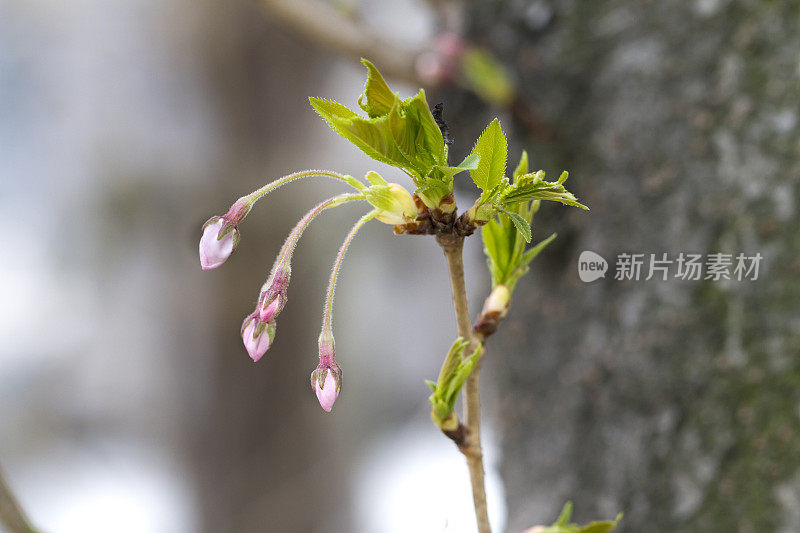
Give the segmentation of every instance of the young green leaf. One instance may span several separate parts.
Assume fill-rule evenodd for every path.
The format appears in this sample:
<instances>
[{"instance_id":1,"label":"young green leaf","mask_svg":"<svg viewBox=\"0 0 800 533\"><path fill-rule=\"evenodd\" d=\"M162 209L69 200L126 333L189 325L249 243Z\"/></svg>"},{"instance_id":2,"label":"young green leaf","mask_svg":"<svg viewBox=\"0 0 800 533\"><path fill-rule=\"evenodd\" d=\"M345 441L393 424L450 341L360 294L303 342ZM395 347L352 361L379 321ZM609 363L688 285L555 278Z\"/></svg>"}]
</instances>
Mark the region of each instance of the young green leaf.
<instances>
[{"instance_id":1,"label":"young green leaf","mask_svg":"<svg viewBox=\"0 0 800 533\"><path fill-rule=\"evenodd\" d=\"M607 533L613 531L619 524L624 514L619 513L614 521L596 521L584 526L577 530L577 533Z\"/></svg>"},{"instance_id":2,"label":"young green leaf","mask_svg":"<svg viewBox=\"0 0 800 533\"><path fill-rule=\"evenodd\" d=\"M469 343L460 336L451 347L442 366L437 383L426 382L433 392L429 398L432 408L432 418L441 428L444 421L451 419L457 397L464 383L478 362L482 349L482 345L478 345L472 354L464 358L464 352Z\"/></svg>"},{"instance_id":3,"label":"young green leaf","mask_svg":"<svg viewBox=\"0 0 800 533\"><path fill-rule=\"evenodd\" d=\"M573 509L573 505L571 501L567 501L562 509L561 513L556 521L553 525L562 527L568 525L572 515Z\"/></svg>"},{"instance_id":4,"label":"young green leaf","mask_svg":"<svg viewBox=\"0 0 800 533\"><path fill-rule=\"evenodd\" d=\"M617 527L623 516L620 512L614 521L596 521L583 526L570 522L572 514L572 503L567 501L558 519L551 527L541 528L542 533L608 533L612 531Z\"/></svg>"},{"instance_id":5,"label":"young green leaf","mask_svg":"<svg viewBox=\"0 0 800 533\"><path fill-rule=\"evenodd\" d=\"M484 131L475 143L472 153L480 157L477 169L470 171L472 179L479 188L484 191L493 189L505 176L507 149L507 141L498 120L494 119Z\"/></svg>"},{"instance_id":6,"label":"young green leaf","mask_svg":"<svg viewBox=\"0 0 800 533\"><path fill-rule=\"evenodd\" d=\"M503 209L499 209L502 213L506 214L510 218L517 230L524 238L526 243L529 243L531 239L531 230L529 222L524 218L520 214Z\"/></svg>"},{"instance_id":7,"label":"young green leaf","mask_svg":"<svg viewBox=\"0 0 800 533\"><path fill-rule=\"evenodd\" d=\"M443 165L447 163L444 158L445 148L443 136L432 114L426 99L424 90L420 90L415 96L403 101L403 109L406 115L416 127L416 149L419 154L424 154L427 164L427 158L431 158L433 164Z\"/></svg>"},{"instance_id":8,"label":"young green leaf","mask_svg":"<svg viewBox=\"0 0 800 533\"><path fill-rule=\"evenodd\" d=\"M566 172L562 173L557 182L550 182L544 181L544 171L538 171L535 173L530 173L518 177L514 184L507 189L499 200L502 205L511 205L521 201L542 200L547 200L560 202L564 204L579 207L588 211L589 208L578 202L576 197L566 189L563 185L569 175Z\"/></svg>"},{"instance_id":9,"label":"young green leaf","mask_svg":"<svg viewBox=\"0 0 800 533\"><path fill-rule=\"evenodd\" d=\"M384 178L374 171L369 171L366 175L367 181L372 185L388 185Z\"/></svg>"},{"instance_id":10,"label":"young green leaf","mask_svg":"<svg viewBox=\"0 0 800 533\"><path fill-rule=\"evenodd\" d=\"M388 114L398 97L393 93L376 67L368 60L362 58L361 62L365 65L368 70L368 76L365 87L364 93L359 97L358 102L359 106L372 118L379 117Z\"/></svg>"},{"instance_id":11,"label":"young green leaf","mask_svg":"<svg viewBox=\"0 0 800 533\"><path fill-rule=\"evenodd\" d=\"M513 173L513 177L515 182L516 182L518 178L524 175L529 173L529 167L528 156L527 152L523 149L520 160L518 164Z\"/></svg>"},{"instance_id":12,"label":"young green leaf","mask_svg":"<svg viewBox=\"0 0 800 533\"><path fill-rule=\"evenodd\" d=\"M395 201L388 185L373 185L364 191L364 194L368 202L375 207L381 210L390 211L393 209Z\"/></svg>"},{"instance_id":13,"label":"young green leaf","mask_svg":"<svg viewBox=\"0 0 800 533\"><path fill-rule=\"evenodd\" d=\"M528 266L537 255L551 242L557 237L557 233L553 233L546 239L540 242L530 249L523 254L521 262L522 266Z\"/></svg>"},{"instance_id":14,"label":"young green leaf","mask_svg":"<svg viewBox=\"0 0 800 533\"><path fill-rule=\"evenodd\" d=\"M506 70L492 55L481 49L474 48L469 50L464 54L462 68L468 85L479 97L490 103L505 106L511 102L514 96L514 83Z\"/></svg>"},{"instance_id":15,"label":"young green leaf","mask_svg":"<svg viewBox=\"0 0 800 533\"><path fill-rule=\"evenodd\" d=\"M403 168L413 168L412 164L398 147L389 129L388 116L371 119L361 117L346 107L336 102L312 97L310 101L313 108L328 124L334 131L354 144L372 158L380 162L390 165Z\"/></svg>"}]
</instances>

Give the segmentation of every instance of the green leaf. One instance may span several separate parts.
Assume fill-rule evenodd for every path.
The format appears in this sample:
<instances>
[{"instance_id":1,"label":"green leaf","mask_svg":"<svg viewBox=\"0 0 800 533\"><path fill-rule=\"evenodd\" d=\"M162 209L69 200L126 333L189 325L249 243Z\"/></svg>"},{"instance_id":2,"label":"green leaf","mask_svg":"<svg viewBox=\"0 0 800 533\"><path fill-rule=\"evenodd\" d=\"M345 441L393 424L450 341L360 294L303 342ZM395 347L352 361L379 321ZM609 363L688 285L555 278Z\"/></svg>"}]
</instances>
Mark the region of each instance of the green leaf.
<instances>
[{"instance_id":1,"label":"green leaf","mask_svg":"<svg viewBox=\"0 0 800 533\"><path fill-rule=\"evenodd\" d=\"M614 521L595 521L583 526L570 522L572 514L572 502L567 502L564 506L558 519L553 525L543 529L544 533L606 533L610 532L616 528L623 516L620 512Z\"/></svg>"},{"instance_id":2,"label":"green leaf","mask_svg":"<svg viewBox=\"0 0 800 533\"><path fill-rule=\"evenodd\" d=\"M435 120L426 99L424 90L420 90L415 96L403 101L403 109L409 119L417 126L416 147L419 154L424 155L426 159L431 158L434 164L442 165L446 163L444 155L445 151L445 146L442 133Z\"/></svg>"},{"instance_id":3,"label":"green leaf","mask_svg":"<svg viewBox=\"0 0 800 533\"><path fill-rule=\"evenodd\" d=\"M523 254L521 263L526 266L530 264L535 257L551 242L557 237L557 233L553 233L546 239L540 242L530 249Z\"/></svg>"},{"instance_id":4,"label":"green leaf","mask_svg":"<svg viewBox=\"0 0 800 533\"><path fill-rule=\"evenodd\" d=\"M328 124L334 131L354 144L372 158L380 162L390 165L403 168L413 168L412 164L398 147L389 129L388 116L372 119L368 119L361 117L346 107L336 102L312 97L310 101L313 108Z\"/></svg>"},{"instance_id":5,"label":"green leaf","mask_svg":"<svg viewBox=\"0 0 800 533\"><path fill-rule=\"evenodd\" d=\"M481 158L476 154L470 154L458 165L454 167L450 166L436 166L435 168L440 171L443 175L452 179L457 174L466 170L473 170L477 169Z\"/></svg>"},{"instance_id":6,"label":"green leaf","mask_svg":"<svg viewBox=\"0 0 800 533\"><path fill-rule=\"evenodd\" d=\"M564 506L557 520L554 524L554 526L567 526L571 518L573 510L573 505L571 501L567 501Z\"/></svg>"},{"instance_id":7,"label":"green leaf","mask_svg":"<svg viewBox=\"0 0 800 533\"><path fill-rule=\"evenodd\" d=\"M484 191L493 189L504 178L505 174L507 151L507 142L498 120L494 119L479 137L471 153L479 156L480 160L476 169L470 172L473 181L480 189Z\"/></svg>"},{"instance_id":8,"label":"green leaf","mask_svg":"<svg viewBox=\"0 0 800 533\"><path fill-rule=\"evenodd\" d=\"M438 425L450 416L454 409L456 400L463 385L479 360L483 345L478 345L474 351L468 357L464 357L464 350L470 343L459 336L451 347L442 366L437 383L426 382L433 392L429 398L432 408L432 414Z\"/></svg>"},{"instance_id":9,"label":"green leaf","mask_svg":"<svg viewBox=\"0 0 800 533\"><path fill-rule=\"evenodd\" d=\"M424 202L427 197L430 203L426 202L426 205L438 206L441 199L452 191L452 182L431 179L429 180L425 180L424 185L416 189L416 193Z\"/></svg>"},{"instance_id":10,"label":"green leaf","mask_svg":"<svg viewBox=\"0 0 800 533\"><path fill-rule=\"evenodd\" d=\"M365 65L368 70L368 76L365 87L364 93L359 97L358 102L359 106L372 118L383 116L389 113L395 102L398 98L396 94L391 91L381 74L373 64L366 59L362 58L361 62Z\"/></svg>"},{"instance_id":11,"label":"green leaf","mask_svg":"<svg viewBox=\"0 0 800 533\"><path fill-rule=\"evenodd\" d=\"M529 173L529 167L528 156L527 152L523 149L520 160L518 164L513 173L513 176L515 183L519 177Z\"/></svg>"},{"instance_id":12,"label":"green leaf","mask_svg":"<svg viewBox=\"0 0 800 533\"><path fill-rule=\"evenodd\" d=\"M378 172L370 171L366 174L366 178L370 184L375 185L388 185L384 178L377 173Z\"/></svg>"},{"instance_id":13,"label":"green leaf","mask_svg":"<svg viewBox=\"0 0 800 533\"><path fill-rule=\"evenodd\" d=\"M484 252L487 257L487 262L492 280L492 285L494 286L500 283L504 280L503 269L499 263L500 249L500 241L502 238L502 229L497 221L492 220L481 228L481 233L484 246Z\"/></svg>"},{"instance_id":14,"label":"green leaf","mask_svg":"<svg viewBox=\"0 0 800 533\"><path fill-rule=\"evenodd\" d=\"M541 200L557 201L563 204L575 206L587 210L586 206L578 202L576 197L563 186L569 174L564 171L557 182L548 182L544 180L544 172L540 170L535 173L531 173L520 176L513 185L508 188L499 200L504 205L511 205L522 201Z\"/></svg>"},{"instance_id":15,"label":"green leaf","mask_svg":"<svg viewBox=\"0 0 800 533\"><path fill-rule=\"evenodd\" d=\"M618 525L624 514L620 513L614 521L601 521L593 522L577 530L577 533L607 533L614 530Z\"/></svg>"},{"instance_id":16,"label":"green leaf","mask_svg":"<svg viewBox=\"0 0 800 533\"><path fill-rule=\"evenodd\" d=\"M529 243L531 239L531 230L529 222L519 214L514 212L508 211L504 209L499 209L502 213L506 214L510 218L517 230L524 238L526 243Z\"/></svg>"},{"instance_id":17,"label":"green leaf","mask_svg":"<svg viewBox=\"0 0 800 533\"><path fill-rule=\"evenodd\" d=\"M364 191L364 194L368 202L375 207L381 210L390 211L394 208L395 200L388 185L373 185Z\"/></svg>"},{"instance_id":18,"label":"green leaf","mask_svg":"<svg viewBox=\"0 0 800 533\"><path fill-rule=\"evenodd\" d=\"M468 357L461 359L451 378L448 381L445 391L447 399L451 407L451 409L455 407L455 402L461 389L477 363L483 347L479 344L473 352Z\"/></svg>"},{"instance_id":19,"label":"green leaf","mask_svg":"<svg viewBox=\"0 0 800 533\"><path fill-rule=\"evenodd\" d=\"M439 374L438 383L442 384L451 379L457 368L460 361L461 361L464 348L469 344L463 337L458 337L449 350Z\"/></svg>"},{"instance_id":20,"label":"green leaf","mask_svg":"<svg viewBox=\"0 0 800 533\"><path fill-rule=\"evenodd\" d=\"M363 117L339 103L319 98L310 98L311 105L333 130L354 144L372 158L380 162L403 169L414 180L416 187L428 187L430 194L438 193L437 201L452 190L452 176L468 167L451 169L447 164L446 149L442 134L430 110L423 90L402 101L389 87L374 65L366 60L362 60L369 73L364 92L359 99L359 105L369 116ZM432 186L431 181L441 182ZM439 205L435 201L431 207Z\"/></svg>"},{"instance_id":21,"label":"green leaf","mask_svg":"<svg viewBox=\"0 0 800 533\"><path fill-rule=\"evenodd\" d=\"M462 69L468 86L481 98L490 103L505 106L512 102L515 91L513 81L504 67L489 53L480 49L472 48L465 53L462 60Z\"/></svg>"}]
</instances>

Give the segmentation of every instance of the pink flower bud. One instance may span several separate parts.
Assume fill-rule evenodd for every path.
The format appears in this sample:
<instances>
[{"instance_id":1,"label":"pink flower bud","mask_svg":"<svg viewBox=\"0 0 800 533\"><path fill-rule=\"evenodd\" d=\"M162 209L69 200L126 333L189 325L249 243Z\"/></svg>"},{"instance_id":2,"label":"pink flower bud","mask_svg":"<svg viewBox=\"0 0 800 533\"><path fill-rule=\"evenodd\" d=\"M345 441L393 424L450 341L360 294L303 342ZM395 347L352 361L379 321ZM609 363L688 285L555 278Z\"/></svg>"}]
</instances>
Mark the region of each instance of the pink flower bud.
<instances>
[{"instance_id":1,"label":"pink flower bud","mask_svg":"<svg viewBox=\"0 0 800 533\"><path fill-rule=\"evenodd\" d=\"M443 56L451 60L459 58L465 51L467 46L462 37L457 34L450 32L444 32L436 37L433 48Z\"/></svg>"},{"instance_id":2,"label":"pink flower bud","mask_svg":"<svg viewBox=\"0 0 800 533\"><path fill-rule=\"evenodd\" d=\"M260 320L254 315L250 315L245 319L241 329L241 333L244 345L253 361L256 362L264 355L269 348L275 336L276 326L275 322L264 322Z\"/></svg>"},{"instance_id":3,"label":"pink flower bud","mask_svg":"<svg viewBox=\"0 0 800 533\"><path fill-rule=\"evenodd\" d=\"M291 274L290 268L286 265L276 264L269 279L262 288L256 311L263 322L268 322L278 316L288 300L287 293L288 286Z\"/></svg>"},{"instance_id":4,"label":"pink flower bud","mask_svg":"<svg viewBox=\"0 0 800 533\"><path fill-rule=\"evenodd\" d=\"M259 318L261 321L268 322L274 318L279 313L282 308L281 301L282 300L281 296L277 296L273 301L265 306L259 310Z\"/></svg>"},{"instance_id":5,"label":"pink flower bud","mask_svg":"<svg viewBox=\"0 0 800 533\"><path fill-rule=\"evenodd\" d=\"M461 66L461 61L467 47L463 39L456 34L447 32L438 36L434 41L431 50L422 53L417 57L415 67L417 74L425 84L438 85L457 82Z\"/></svg>"},{"instance_id":6,"label":"pink flower bud","mask_svg":"<svg viewBox=\"0 0 800 533\"><path fill-rule=\"evenodd\" d=\"M334 362L332 363L320 363L311 376L311 384L321 406L326 412L330 412L341 390L341 384L342 372L340 367Z\"/></svg>"},{"instance_id":7,"label":"pink flower bud","mask_svg":"<svg viewBox=\"0 0 800 533\"><path fill-rule=\"evenodd\" d=\"M234 250L238 241L238 229L223 217L213 217L203 226L203 234L200 240L199 247L199 253L202 270L206 270L215 269L224 263Z\"/></svg>"}]
</instances>

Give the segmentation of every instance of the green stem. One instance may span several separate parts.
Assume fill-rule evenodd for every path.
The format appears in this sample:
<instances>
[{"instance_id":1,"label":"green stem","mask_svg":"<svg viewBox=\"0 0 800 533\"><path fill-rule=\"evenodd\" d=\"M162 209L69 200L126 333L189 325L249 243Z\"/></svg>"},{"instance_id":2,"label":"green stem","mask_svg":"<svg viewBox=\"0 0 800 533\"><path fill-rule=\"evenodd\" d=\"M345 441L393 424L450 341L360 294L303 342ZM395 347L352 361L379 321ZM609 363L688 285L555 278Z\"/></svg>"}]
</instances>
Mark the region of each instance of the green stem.
<instances>
[{"instance_id":1,"label":"green stem","mask_svg":"<svg viewBox=\"0 0 800 533\"><path fill-rule=\"evenodd\" d=\"M248 214L256 202L269 193L285 184L298 179L313 176L323 176L332 178L343 182L351 186L360 192L364 191L367 187L363 183L352 176L341 174L333 171L314 169L311 170L298 171L279 178L244 196L240 197L231 207L225 216L234 226L238 225Z\"/></svg>"},{"instance_id":2,"label":"green stem","mask_svg":"<svg viewBox=\"0 0 800 533\"><path fill-rule=\"evenodd\" d=\"M332 171L315 169L300 171L289 174L271 182L241 198L240 201L245 201L251 205L270 192L285 184L297 179L313 176L324 176L339 180L350 185L359 191L363 191L366 187L362 182L351 176L342 174Z\"/></svg>"},{"instance_id":3,"label":"green stem","mask_svg":"<svg viewBox=\"0 0 800 533\"><path fill-rule=\"evenodd\" d=\"M327 290L326 299L324 309L322 329L320 336L320 344L324 341L328 341L332 342L333 337L332 330L332 310L336 283L343 259L349 246L357 233L364 224L376 216L378 212L374 210L361 217L352 228L345 239L339 251L333 266Z\"/></svg>"}]
</instances>

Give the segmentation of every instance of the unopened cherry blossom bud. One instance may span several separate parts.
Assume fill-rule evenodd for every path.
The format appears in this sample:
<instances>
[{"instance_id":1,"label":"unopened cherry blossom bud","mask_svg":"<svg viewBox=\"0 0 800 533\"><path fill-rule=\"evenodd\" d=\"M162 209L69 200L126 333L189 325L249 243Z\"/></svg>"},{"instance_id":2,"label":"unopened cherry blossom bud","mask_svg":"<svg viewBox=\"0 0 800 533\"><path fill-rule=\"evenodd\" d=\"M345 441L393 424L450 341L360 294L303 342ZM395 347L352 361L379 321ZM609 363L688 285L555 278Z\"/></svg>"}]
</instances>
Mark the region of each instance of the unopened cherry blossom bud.
<instances>
[{"instance_id":1,"label":"unopened cherry blossom bud","mask_svg":"<svg viewBox=\"0 0 800 533\"><path fill-rule=\"evenodd\" d=\"M314 391L323 410L330 412L341 390L342 373L341 369L335 362L325 363L321 362L311 375L311 384Z\"/></svg>"},{"instance_id":2,"label":"unopened cherry blossom bud","mask_svg":"<svg viewBox=\"0 0 800 533\"><path fill-rule=\"evenodd\" d=\"M269 278L262 288L257 310L260 319L265 322L269 322L279 315L288 300L287 293L291 272L288 262L284 264L278 259Z\"/></svg>"},{"instance_id":3,"label":"unopened cherry blossom bud","mask_svg":"<svg viewBox=\"0 0 800 533\"><path fill-rule=\"evenodd\" d=\"M214 269L222 265L228 258L235 249L238 243L239 235L238 229L229 220L224 217L213 217L203 225L203 234L200 240L199 247L199 253L202 270L207 270Z\"/></svg>"},{"instance_id":4,"label":"unopened cherry blossom bud","mask_svg":"<svg viewBox=\"0 0 800 533\"><path fill-rule=\"evenodd\" d=\"M454 33L446 32L436 38L431 49L418 56L415 65L417 73L424 83L431 85L438 85L457 81L461 66L460 66L463 55L467 48L466 44L461 37Z\"/></svg>"},{"instance_id":5,"label":"unopened cherry blossom bud","mask_svg":"<svg viewBox=\"0 0 800 533\"><path fill-rule=\"evenodd\" d=\"M268 322L274 319L279 313L282 309L284 304L283 305L284 298L279 295L273 299L272 302L260 308L259 313L259 317L261 321Z\"/></svg>"},{"instance_id":6,"label":"unopened cherry blossom bud","mask_svg":"<svg viewBox=\"0 0 800 533\"><path fill-rule=\"evenodd\" d=\"M264 355L269 348L274 338L276 330L276 325L274 321L267 322L261 321L257 316L251 315L244 320L241 331L243 342L251 358L255 363Z\"/></svg>"}]
</instances>

